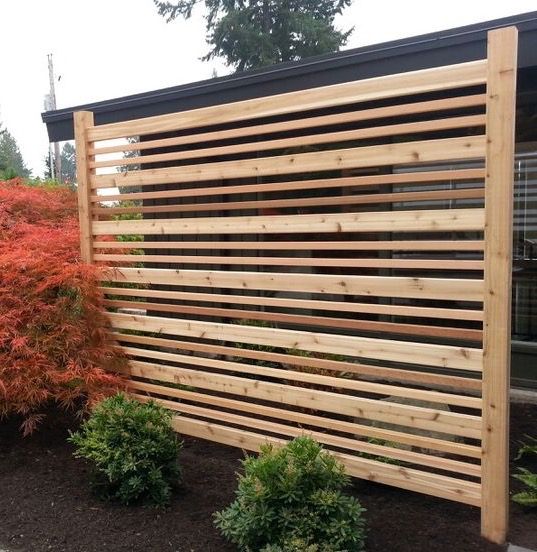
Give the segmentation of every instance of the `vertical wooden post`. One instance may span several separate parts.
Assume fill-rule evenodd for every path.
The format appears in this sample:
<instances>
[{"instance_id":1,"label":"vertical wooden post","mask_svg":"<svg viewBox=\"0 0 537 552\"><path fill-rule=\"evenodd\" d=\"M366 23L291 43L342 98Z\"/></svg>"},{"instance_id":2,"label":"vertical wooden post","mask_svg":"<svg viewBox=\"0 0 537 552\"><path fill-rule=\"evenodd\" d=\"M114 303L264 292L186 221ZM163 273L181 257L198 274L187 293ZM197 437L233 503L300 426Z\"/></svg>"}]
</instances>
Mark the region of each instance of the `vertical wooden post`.
<instances>
[{"instance_id":1,"label":"vertical wooden post","mask_svg":"<svg viewBox=\"0 0 537 552\"><path fill-rule=\"evenodd\" d=\"M78 201L80 232L81 256L83 262L89 263L93 262L92 225L90 195L91 193L90 174L87 135L87 129L94 125L93 113L88 111L80 111L74 113L74 128L76 151L77 181L78 189Z\"/></svg>"},{"instance_id":2,"label":"vertical wooden post","mask_svg":"<svg viewBox=\"0 0 537 552\"><path fill-rule=\"evenodd\" d=\"M493 542L502 544L507 536L509 506L509 409L511 312L512 222L514 165L514 145L517 61L517 31L515 26L488 32L488 61L486 119L487 137L485 210L484 329L482 475L482 504L481 531L483 536Z\"/></svg>"}]
</instances>

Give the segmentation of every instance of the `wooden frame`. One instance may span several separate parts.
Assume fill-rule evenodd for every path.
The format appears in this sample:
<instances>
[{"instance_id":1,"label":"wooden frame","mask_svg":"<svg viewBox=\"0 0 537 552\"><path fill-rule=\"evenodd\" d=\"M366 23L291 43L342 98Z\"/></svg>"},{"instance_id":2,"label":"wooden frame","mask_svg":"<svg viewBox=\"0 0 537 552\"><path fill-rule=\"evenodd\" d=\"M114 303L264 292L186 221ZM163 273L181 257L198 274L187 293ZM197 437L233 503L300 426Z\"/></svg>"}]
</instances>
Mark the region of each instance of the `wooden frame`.
<instances>
[{"instance_id":1,"label":"wooden frame","mask_svg":"<svg viewBox=\"0 0 537 552\"><path fill-rule=\"evenodd\" d=\"M91 162L91 158L88 153L87 140L87 135L88 129L94 125L94 118L92 112L78 112L74 114L74 123L76 154L78 197L81 251L81 257L84 262L89 263L93 262L92 221L90 195L90 176L92 172L89 166Z\"/></svg>"},{"instance_id":2,"label":"wooden frame","mask_svg":"<svg viewBox=\"0 0 537 552\"><path fill-rule=\"evenodd\" d=\"M492 541L501 543L505 540L508 526L509 482L509 391L510 369L512 230L514 145L517 61L517 33L515 28L489 32L487 83L487 132L486 179L485 264L484 341L483 345L484 363L483 398L484 402L482 452L483 488L482 533Z\"/></svg>"},{"instance_id":3,"label":"wooden frame","mask_svg":"<svg viewBox=\"0 0 537 552\"><path fill-rule=\"evenodd\" d=\"M175 412L173 425L179 432L255 451L264 442L280 443L304 432L317 439L342 461L352 475L482 508L482 534L491 541L504 543L507 531L511 233L517 33L513 27L490 32L487 59L119 123L95 126L91 112L75 113L82 260L103 265L102 287L113 335L130 359L127 376L134 397L145 402L151 397ZM102 143L133 136L145 138L139 143ZM142 235L142 243L113 239L124 235ZM402 464L397 466L378 461L384 456Z\"/></svg>"}]
</instances>

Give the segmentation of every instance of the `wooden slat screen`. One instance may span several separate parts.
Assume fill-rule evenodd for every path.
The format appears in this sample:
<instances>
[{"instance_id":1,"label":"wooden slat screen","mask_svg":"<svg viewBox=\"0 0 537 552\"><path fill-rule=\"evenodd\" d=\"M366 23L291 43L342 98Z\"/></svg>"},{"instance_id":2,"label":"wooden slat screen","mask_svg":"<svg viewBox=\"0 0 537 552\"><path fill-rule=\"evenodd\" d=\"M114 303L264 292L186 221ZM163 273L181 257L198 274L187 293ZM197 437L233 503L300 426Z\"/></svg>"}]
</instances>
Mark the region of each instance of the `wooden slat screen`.
<instances>
[{"instance_id":1,"label":"wooden slat screen","mask_svg":"<svg viewBox=\"0 0 537 552\"><path fill-rule=\"evenodd\" d=\"M351 475L483 508L483 535L500 543L506 535L506 461L512 165L517 32L512 28L490 32L487 60L341 84L121 123L95 126L91 112L75 113L83 260L104 265L102 288L115 337L131 360L128 375L131 392L142 402L151 397L177 413L173 426L182 433L256 451L263 441L279 443L302 433L310 434L340 458Z\"/></svg>"}]
</instances>

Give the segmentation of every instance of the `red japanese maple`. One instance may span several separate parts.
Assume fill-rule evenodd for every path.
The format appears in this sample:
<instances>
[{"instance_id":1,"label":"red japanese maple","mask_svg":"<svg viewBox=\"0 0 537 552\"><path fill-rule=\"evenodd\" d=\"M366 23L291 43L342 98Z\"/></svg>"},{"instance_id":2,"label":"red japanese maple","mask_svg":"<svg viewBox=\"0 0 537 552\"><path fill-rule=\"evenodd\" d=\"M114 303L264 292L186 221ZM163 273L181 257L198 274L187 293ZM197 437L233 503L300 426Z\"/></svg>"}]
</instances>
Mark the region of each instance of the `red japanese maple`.
<instances>
[{"instance_id":1,"label":"red japanese maple","mask_svg":"<svg viewBox=\"0 0 537 552\"><path fill-rule=\"evenodd\" d=\"M54 402L66 408L90 403L116 391L122 380L112 373L126 361L107 333L108 322L102 306L102 296L98 288L98 268L81 262L79 254L79 236L75 193L65 188L29 187L19 180L0 182L0 417L17 412L25 417L22 426L24 433L31 433L41 419L45 405Z\"/></svg>"}]
</instances>

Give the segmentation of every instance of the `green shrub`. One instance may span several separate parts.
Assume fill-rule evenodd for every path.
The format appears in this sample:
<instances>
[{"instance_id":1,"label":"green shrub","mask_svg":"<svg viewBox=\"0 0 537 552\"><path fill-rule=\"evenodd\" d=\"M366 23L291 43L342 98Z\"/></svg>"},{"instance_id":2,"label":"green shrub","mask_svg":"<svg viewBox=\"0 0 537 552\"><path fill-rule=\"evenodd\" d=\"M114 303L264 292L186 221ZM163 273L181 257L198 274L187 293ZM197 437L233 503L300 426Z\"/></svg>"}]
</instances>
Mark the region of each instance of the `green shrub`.
<instances>
[{"instance_id":1,"label":"green shrub","mask_svg":"<svg viewBox=\"0 0 537 552\"><path fill-rule=\"evenodd\" d=\"M254 344L239 342L234 343L235 348L239 349L248 350L266 353L276 353L280 352L280 348L264 344ZM240 361L241 363L255 365L263 367L270 367L275 368L279 367L279 363L261 359L249 358L239 356L234 358L235 361ZM242 319L231 322L234 324L242 326L247 326L263 328L273 328L275 327L271 322L262 320L250 319ZM249 376L241 374L244 377L258 378L258 376Z\"/></svg>"},{"instance_id":2,"label":"green shrub","mask_svg":"<svg viewBox=\"0 0 537 552\"><path fill-rule=\"evenodd\" d=\"M269 445L262 446L259 457L248 457L243 461L244 475L239 476L237 498L228 508L215 514L216 523L223 535L245 552L337 552L341 551L354 552L363 550L364 542L365 522L362 516L364 510L355 498L342 494L341 489L349 483L343 467L334 457L323 451L318 443L307 437L299 437L280 449Z\"/></svg>"},{"instance_id":3,"label":"green shrub","mask_svg":"<svg viewBox=\"0 0 537 552\"><path fill-rule=\"evenodd\" d=\"M512 498L513 501L523 506L530 507L537 507L537 473L533 473L529 470L524 468L518 468L520 473L513 476L515 478L521 481L527 486L527 490L514 494Z\"/></svg>"},{"instance_id":4,"label":"green shrub","mask_svg":"<svg viewBox=\"0 0 537 552\"><path fill-rule=\"evenodd\" d=\"M348 379L352 379L352 374L346 372L305 365L294 365L289 365L289 369L297 372L323 376L336 377ZM302 358L309 358L333 361L346 361L345 357L329 353L313 352L297 349L287 349L285 353ZM294 380L287 380L288 384L299 387L317 390L327 390L327 385ZM335 386L329 386L329 391L339 393L345 392L343 388ZM316 414L318 411L314 409L303 409L304 412Z\"/></svg>"},{"instance_id":5,"label":"green shrub","mask_svg":"<svg viewBox=\"0 0 537 552\"><path fill-rule=\"evenodd\" d=\"M528 441L527 443L522 443L520 449L519 447L518 453L515 460L518 460L525 456L535 456L537 459L537 439L526 434Z\"/></svg>"},{"instance_id":6,"label":"green shrub","mask_svg":"<svg viewBox=\"0 0 537 552\"><path fill-rule=\"evenodd\" d=\"M512 476L523 483L527 488L527 489L513 495L512 500L520 505L528 507L537 507L537 473L534 473L527 469L522 467L518 467L519 473ZM518 452L517 460L525 456L532 456L537 458L537 439L528 436L528 440L532 441L522 445Z\"/></svg>"},{"instance_id":7,"label":"green shrub","mask_svg":"<svg viewBox=\"0 0 537 552\"><path fill-rule=\"evenodd\" d=\"M357 455L363 458L373 460L387 464L396 465L400 465L403 463L398 459L386 456L381 456L373 454L362 452L358 452ZM388 441L381 439L369 437L366 441L370 444L389 447L394 448L400 448L400 446L396 443Z\"/></svg>"},{"instance_id":8,"label":"green shrub","mask_svg":"<svg viewBox=\"0 0 537 552\"><path fill-rule=\"evenodd\" d=\"M112 220L120 221L129 220L142 220L142 213L138 212L131 212L129 213L124 213L112 216ZM126 234L116 236L117 241L124 242L139 242L144 241L144 236L139 234ZM141 202L126 200L118 202L117 206L123 208L133 208L141 206ZM130 253L139 254L143 253L143 250L139 250L133 249Z\"/></svg>"},{"instance_id":9,"label":"green shrub","mask_svg":"<svg viewBox=\"0 0 537 552\"><path fill-rule=\"evenodd\" d=\"M17 171L13 168L12 167L8 167L2 171L0 171L0 180L6 181L14 179L19 177L20 176Z\"/></svg>"},{"instance_id":10,"label":"green shrub","mask_svg":"<svg viewBox=\"0 0 537 552\"><path fill-rule=\"evenodd\" d=\"M179 483L180 475L178 456L181 445L170 424L171 413L151 401L145 404L129 398L122 394L118 394L99 403L88 420L84 422L80 430L68 438L78 447L74 456L89 459L94 465L92 484L97 494L103 499L116 500L124 504L143 502L162 506L169 502L173 487Z\"/></svg>"}]
</instances>

